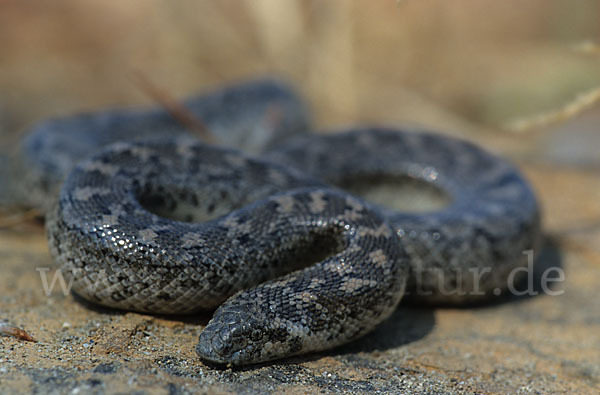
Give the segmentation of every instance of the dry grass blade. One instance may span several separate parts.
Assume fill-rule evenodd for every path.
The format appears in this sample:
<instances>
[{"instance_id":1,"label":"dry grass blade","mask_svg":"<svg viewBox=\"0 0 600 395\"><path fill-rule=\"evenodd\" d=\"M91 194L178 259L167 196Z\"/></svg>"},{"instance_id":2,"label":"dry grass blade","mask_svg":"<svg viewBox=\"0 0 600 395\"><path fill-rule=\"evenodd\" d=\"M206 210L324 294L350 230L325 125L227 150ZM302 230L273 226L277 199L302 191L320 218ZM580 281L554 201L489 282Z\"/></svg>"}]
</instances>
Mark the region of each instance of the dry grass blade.
<instances>
[{"instance_id":1,"label":"dry grass blade","mask_svg":"<svg viewBox=\"0 0 600 395\"><path fill-rule=\"evenodd\" d=\"M136 84L155 101L162 106L178 121L187 128L196 133L198 137L207 143L217 143L216 138L214 136L202 122L202 121L193 116L188 110L166 92L158 87L153 83L140 71L136 71L134 74Z\"/></svg>"},{"instance_id":2,"label":"dry grass blade","mask_svg":"<svg viewBox=\"0 0 600 395\"><path fill-rule=\"evenodd\" d=\"M588 91L577 95L574 100L568 103L564 106L554 111L540 114L527 118L518 119L509 123L506 128L513 132L525 132L536 128L540 128L565 121L574 117L589 108L600 102L600 86Z\"/></svg>"}]
</instances>

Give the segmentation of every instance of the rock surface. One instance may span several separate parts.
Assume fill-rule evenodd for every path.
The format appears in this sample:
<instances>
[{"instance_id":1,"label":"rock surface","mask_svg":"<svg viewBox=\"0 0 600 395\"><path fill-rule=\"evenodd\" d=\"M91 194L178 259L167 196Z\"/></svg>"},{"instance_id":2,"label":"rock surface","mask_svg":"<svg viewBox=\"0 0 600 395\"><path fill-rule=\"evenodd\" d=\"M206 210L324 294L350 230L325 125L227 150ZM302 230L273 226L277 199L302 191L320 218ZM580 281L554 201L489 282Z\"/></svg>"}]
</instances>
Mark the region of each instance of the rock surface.
<instances>
[{"instance_id":1,"label":"rock surface","mask_svg":"<svg viewBox=\"0 0 600 395\"><path fill-rule=\"evenodd\" d=\"M545 243L531 272L532 290L541 291L540 282L545 270L558 267L565 272L565 280L552 283L549 294L514 296L494 304L460 309L436 309L402 305L390 320L366 338L333 351L245 369L215 369L200 362L193 351L198 335L210 317L159 317L97 308L61 291L60 278L52 285L55 274L41 224L31 221L0 230L0 260L2 267L0 282L0 320L22 327L39 341L35 343L0 336L0 392L67 393L248 393L269 392L304 393L308 392L397 393L593 393L600 390L600 250L600 179L597 171L552 163L545 154L532 149L540 146L533 139L511 138L501 141L494 137L477 136L478 142L516 158L537 191L544 210ZM44 288L53 290L47 297Z\"/></svg>"}]
</instances>

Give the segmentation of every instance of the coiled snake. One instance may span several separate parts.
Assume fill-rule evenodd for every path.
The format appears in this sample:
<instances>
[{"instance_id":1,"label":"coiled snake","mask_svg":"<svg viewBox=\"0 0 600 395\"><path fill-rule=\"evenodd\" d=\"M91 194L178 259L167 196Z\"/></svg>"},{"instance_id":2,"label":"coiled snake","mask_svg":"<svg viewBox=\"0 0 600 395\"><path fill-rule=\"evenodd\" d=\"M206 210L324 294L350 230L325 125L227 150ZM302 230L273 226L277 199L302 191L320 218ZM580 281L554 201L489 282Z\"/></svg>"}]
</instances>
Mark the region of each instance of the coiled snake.
<instances>
[{"instance_id":1,"label":"coiled snake","mask_svg":"<svg viewBox=\"0 0 600 395\"><path fill-rule=\"evenodd\" d=\"M77 151L84 159L71 171L67 160L54 166L56 180L68 173L56 203L47 215L47 231L52 255L64 271L74 276L73 291L93 302L122 309L159 313L183 313L218 308L201 335L196 350L205 361L235 365L267 361L292 355L327 349L357 338L372 330L392 313L405 293L424 303L463 303L486 299L505 289L510 271L524 264L523 251L535 247L539 234L539 210L531 188L512 165L467 142L439 135L370 127L326 135L302 134L308 123L298 100L284 86L268 81L227 88L230 101L254 95L248 108L236 104L234 112L216 107L214 119L225 119L233 130L246 124L264 132L264 120L257 116L270 103L276 103L282 113L267 129L293 132L275 143L263 138L261 158L254 158L233 149L205 145L174 126L167 137L156 119L149 121L157 132L136 141L113 143L90 156L88 148ZM48 141L55 147L71 128L50 127L32 134L23 152L41 152ZM407 187L434 196L437 205L420 212L398 210ZM136 140L139 125L131 129L107 140ZM77 128L101 123L99 114L80 123ZM129 115L122 115L108 130L127 123ZM28 179L46 180L39 172ZM45 181L45 192L55 188ZM372 196L377 191L388 199ZM223 97L223 91L209 97ZM143 113L135 119L149 119ZM93 142L89 151L100 144Z\"/></svg>"}]
</instances>

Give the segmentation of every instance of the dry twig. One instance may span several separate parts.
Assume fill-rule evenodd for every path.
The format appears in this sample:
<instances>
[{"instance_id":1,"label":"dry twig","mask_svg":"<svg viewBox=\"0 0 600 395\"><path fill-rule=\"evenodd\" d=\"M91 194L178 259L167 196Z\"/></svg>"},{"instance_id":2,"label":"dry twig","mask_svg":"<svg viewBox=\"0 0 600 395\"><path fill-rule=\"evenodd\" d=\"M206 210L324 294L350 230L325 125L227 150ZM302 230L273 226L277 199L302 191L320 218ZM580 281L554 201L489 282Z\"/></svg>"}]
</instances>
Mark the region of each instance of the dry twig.
<instances>
[{"instance_id":1,"label":"dry twig","mask_svg":"<svg viewBox=\"0 0 600 395\"><path fill-rule=\"evenodd\" d=\"M10 336L18 338L18 339L33 342L37 342L37 340L32 336L24 330L16 326L5 323L0 322L0 335L5 336Z\"/></svg>"}]
</instances>

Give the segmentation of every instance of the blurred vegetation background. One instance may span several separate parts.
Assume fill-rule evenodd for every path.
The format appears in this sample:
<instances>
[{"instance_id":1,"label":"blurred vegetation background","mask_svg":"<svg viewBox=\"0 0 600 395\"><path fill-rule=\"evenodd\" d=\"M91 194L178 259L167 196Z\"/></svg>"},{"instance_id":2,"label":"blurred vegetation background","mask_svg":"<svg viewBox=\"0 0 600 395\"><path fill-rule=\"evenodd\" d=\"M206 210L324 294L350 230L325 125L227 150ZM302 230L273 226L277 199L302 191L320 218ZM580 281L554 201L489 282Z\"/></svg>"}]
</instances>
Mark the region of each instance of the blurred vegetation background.
<instances>
[{"instance_id":1,"label":"blurred vegetation background","mask_svg":"<svg viewBox=\"0 0 600 395\"><path fill-rule=\"evenodd\" d=\"M394 123L416 123L449 130L506 132L510 133L543 129L547 122L595 105L600 87L600 53L597 42L600 31L600 1L588 0L235 0L133 0L117 1L95 0L0 0L0 133L7 137L46 117L117 106L147 105L154 102L135 81L135 73L140 73L174 97L181 97L225 83L263 75L278 75L293 82L308 99L319 127L335 127L359 122Z\"/></svg>"}]
</instances>

